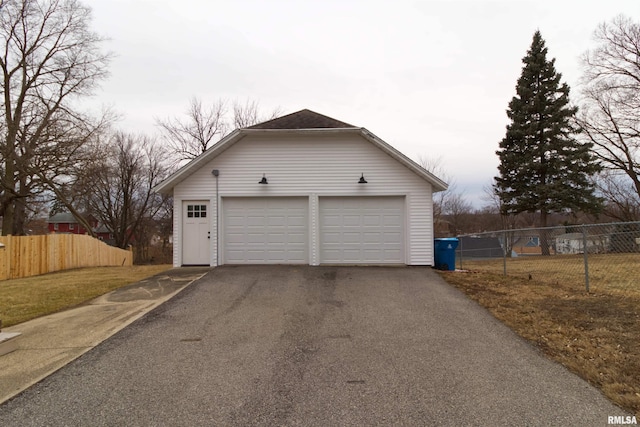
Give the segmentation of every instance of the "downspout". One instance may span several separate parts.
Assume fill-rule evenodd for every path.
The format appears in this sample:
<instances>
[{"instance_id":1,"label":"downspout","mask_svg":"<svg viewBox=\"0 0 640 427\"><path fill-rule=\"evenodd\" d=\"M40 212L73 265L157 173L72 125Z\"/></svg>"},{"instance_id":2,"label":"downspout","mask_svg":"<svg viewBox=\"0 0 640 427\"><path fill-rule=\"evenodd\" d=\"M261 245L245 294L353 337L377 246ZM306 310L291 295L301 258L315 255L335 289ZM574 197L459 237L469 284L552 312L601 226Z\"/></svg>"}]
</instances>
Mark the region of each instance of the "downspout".
<instances>
[{"instance_id":1,"label":"downspout","mask_svg":"<svg viewBox=\"0 0 640 427\"><path fill-rule=\"evenodd\" d=\"M219 169L213 169L212 172L213 175L216 179L216 267L220 265L219 260L219 184L218 180L219 174Z\"/></svg>"}]
</instances>

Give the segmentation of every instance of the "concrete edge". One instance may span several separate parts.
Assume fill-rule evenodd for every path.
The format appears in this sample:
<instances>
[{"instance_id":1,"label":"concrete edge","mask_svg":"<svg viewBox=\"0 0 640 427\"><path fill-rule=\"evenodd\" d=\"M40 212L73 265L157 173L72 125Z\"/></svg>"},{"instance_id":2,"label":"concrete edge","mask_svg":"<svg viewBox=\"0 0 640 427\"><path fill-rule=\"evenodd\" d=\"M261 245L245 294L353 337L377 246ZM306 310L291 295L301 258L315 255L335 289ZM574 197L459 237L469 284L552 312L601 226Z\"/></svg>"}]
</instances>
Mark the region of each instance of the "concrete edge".
<instances>
[{"instance_id":1,"label":"concrete edge","mask_svg":"<svg viewBox=\"0 0 640 427\"><path fill-rule=\"evenodd\" d=\"M152 304L147 307L142 309L136 314L132 316L116 328L113 329L111 333L91 346L87 347L82 351L59 366L35 378L28 383L18 389L12 394L0 399L0 405L16 397L34 385L38 383L79 358L134 322L138 320L151 311L177 295L196 281L205 276L209 272L204 272L174 292L163 297L157 300Z\"/></svg>"},{"instance_id":2,"label":"concrete edge","mask_svg":"<svg viewBox=\"0 0 640 427\"><path fill-rule=\"evenodd\" d=\"M18 340L21 334L22 333L16 332L0 332L0 356L7 354L14 351L18 348Z\"/></svg>"}]
</instances>

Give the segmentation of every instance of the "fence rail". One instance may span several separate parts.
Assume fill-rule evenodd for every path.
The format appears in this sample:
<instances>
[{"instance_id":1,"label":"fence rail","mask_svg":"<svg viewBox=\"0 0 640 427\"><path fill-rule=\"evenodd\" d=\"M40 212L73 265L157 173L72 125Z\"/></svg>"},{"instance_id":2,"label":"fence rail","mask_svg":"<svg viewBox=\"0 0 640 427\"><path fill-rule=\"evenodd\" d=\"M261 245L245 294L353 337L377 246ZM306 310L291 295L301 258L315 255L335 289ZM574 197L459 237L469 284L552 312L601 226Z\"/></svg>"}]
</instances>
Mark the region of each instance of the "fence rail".
<instances>
[{"instance_id":1,"label":"fence rail","mask_svg":"<svg viewBox=\"0 0 640 427\"><path fill-rule=\"evenodd\" d=\"M131 251L113 247L99 240L86 235L62 234L49 234L51 235L28 236L0 236L0 280L28 277L58 271L75 268L101 266L131 266L133 262L133 255Z\"/></svg>"},{"instance_id":2,"label":"fence rail","mask_svg":"<svg viewBox=\"0 0 640 427\"><path fill-rule=\"evenodd\" d=\"M640 222L597 224L511 230L507 230L458 236L459 242L456 252L457 263L460 269L474 269L509 275L515 275L557 282L561 281L579 284L588 292L595 286L599 289L640 290Z\"/></svg>"}]
</instances>

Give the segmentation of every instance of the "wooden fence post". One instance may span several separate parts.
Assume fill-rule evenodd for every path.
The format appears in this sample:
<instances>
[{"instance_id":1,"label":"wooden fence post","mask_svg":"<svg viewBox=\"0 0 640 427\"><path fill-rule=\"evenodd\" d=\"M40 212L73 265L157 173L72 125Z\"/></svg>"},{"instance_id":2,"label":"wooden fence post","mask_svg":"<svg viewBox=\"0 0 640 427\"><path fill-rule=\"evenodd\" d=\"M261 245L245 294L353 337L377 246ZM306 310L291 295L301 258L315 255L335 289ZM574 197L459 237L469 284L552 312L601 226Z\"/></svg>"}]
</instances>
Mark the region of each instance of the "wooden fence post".
<instances>
[{"instance_id":1,"label":"wooden fence post","mask_svg":"<svg viewBox=\"0 0 640 427\"><path fill-rule=\"evenodd\" d=\"M10 255L9 249L7 246L7 239L4 237L0 237L0 280L4 280L8 279L9 275Z\"/></svg>"}]
</instances>

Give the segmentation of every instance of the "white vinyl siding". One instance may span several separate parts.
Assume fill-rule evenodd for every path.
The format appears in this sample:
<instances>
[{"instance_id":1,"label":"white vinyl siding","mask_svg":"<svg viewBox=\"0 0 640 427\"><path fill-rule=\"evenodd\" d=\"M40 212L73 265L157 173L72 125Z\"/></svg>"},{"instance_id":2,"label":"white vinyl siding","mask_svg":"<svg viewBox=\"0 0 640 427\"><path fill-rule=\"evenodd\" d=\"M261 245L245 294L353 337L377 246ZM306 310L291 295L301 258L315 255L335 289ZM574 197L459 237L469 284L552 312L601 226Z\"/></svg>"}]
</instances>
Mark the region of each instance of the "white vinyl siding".
<instances>
[{"instance_id":1,"label":"white vinyl siding","mask_svg":"<svg viewBox=\"0 0 640 427\"><path fill-rule=\"evenodd\" d=\"M366 139L354 133L328 135L319 133L312 135L250 135L244 137L174 187L174 203L182 207L181 200L210 200L212 253L212 266L222 262L216 251L215 236L217 226L215 222L222 214L215 215L217 200L226 197L304 197L309 199L308 215L309 221L308 239L309 243L308 262L313 265L320 264L319 241L319 198L351 196L356 197L386 196L405 197L404 240L404 263L411 265L433 265L433 234L432 187L429 183ZM180 236L174 235L174 265L181 265ZM182 221L179 210L175 210L175 234L180 234ZM219 170L219 193L216 199L216 179L211 172L214 168ZM263 175L269 180L267 185L258 184ZM368 184L357 184L362 173Z\"/></svg>"}]
</instances>

